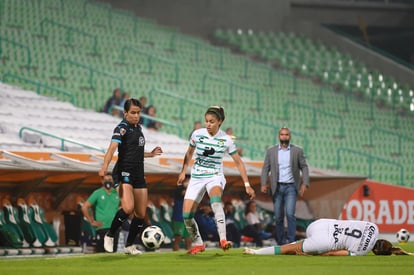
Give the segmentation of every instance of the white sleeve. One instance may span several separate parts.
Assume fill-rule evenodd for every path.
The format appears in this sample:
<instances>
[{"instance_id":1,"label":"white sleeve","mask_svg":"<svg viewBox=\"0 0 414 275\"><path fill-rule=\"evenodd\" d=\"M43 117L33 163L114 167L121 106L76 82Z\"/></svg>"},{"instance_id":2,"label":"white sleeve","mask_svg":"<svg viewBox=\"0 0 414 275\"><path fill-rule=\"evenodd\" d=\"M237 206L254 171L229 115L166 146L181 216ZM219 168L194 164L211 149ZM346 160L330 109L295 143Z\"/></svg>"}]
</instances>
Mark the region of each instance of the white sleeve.
<instances>
[{"instance_id":1,"label":"white sleeve","mask_svg":"<svg viewBox=\"0 0 414 275\"><path fill-rule=\"evenodd\" d=\"M227 134L228 139L227 143L228 147L228 153L231 155L235 153L236 151L237 153L237 148L232 138L228 135Z\"/></svg>"}]
</instances>

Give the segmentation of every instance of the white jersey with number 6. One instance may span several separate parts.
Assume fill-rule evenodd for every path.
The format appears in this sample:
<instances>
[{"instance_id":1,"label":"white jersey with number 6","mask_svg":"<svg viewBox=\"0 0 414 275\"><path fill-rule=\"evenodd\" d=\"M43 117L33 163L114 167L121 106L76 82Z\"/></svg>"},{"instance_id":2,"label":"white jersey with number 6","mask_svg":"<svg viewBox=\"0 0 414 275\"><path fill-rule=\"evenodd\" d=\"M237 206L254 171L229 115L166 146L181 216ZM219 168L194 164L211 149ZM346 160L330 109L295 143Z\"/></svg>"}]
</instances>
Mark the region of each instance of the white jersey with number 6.
<instances>
[{"instance_id":1,"label":"white jersey with number 6","mask_svg":"<svg viewBox=\"0 0 414 275\"><path fill-rule=\"evenodd\" d=\"M321 254L328 251L347 250L350 256L359 256L367 254L368 252L372 250L378 237L379 231L377 225L373 223L365 221L339 220L331 219L319 219L309 225L306 231L307 237L304 241L302 247L304 253L311 254Z\"/></svg>"}]
</instances>

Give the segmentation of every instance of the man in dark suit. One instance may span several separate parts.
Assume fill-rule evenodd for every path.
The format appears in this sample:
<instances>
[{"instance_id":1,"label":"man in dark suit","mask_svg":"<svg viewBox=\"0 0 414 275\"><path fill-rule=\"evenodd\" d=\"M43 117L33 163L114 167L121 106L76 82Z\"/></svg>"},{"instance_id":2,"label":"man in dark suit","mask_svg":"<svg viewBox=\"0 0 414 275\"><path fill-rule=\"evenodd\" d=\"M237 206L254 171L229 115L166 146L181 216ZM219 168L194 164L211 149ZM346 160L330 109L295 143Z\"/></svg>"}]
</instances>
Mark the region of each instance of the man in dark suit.
<instances>
[{"instance_id":1,"label":"man in dark suit","mask_svg":"<svg viewBox=\"0 0 414 275\"><path fill-rule=\"evenodd\" d=\"M290 143L291 134L288 128L284 127L279 130L279 139L280 143L269 148L267 151L262 170L261 179L261 191L267 193L270 187L274 208L274 212L276 224L276 240L279 246L286 243L286 238L288 243L295 241L296 223L295 211L296 207L296 198L298 193L301 197L309 186L309 171L302 148L301 148ZM287 233L285 237L284 222L285 211L286 209L287 227ZM301 182L300 175L302 171L303 182ZM270 174L270 184L267 182Z\"/></svg>"}]
</instances>

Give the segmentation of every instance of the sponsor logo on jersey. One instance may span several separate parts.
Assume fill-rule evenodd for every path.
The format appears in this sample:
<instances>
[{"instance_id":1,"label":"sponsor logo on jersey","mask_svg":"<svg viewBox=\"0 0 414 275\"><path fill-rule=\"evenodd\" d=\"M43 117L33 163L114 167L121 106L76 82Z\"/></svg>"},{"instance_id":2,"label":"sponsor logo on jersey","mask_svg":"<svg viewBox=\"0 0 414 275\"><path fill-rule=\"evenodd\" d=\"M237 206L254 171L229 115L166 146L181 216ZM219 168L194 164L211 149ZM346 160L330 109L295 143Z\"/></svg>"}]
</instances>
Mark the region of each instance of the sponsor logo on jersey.
<instances>
[{"instance_id":1,"label":"sponsor logo on jersey","mask_svg":"<svg viewBox=\"0 0 414 275\"><path fill-rule=\"evenodd\" d=\"M212 147L205 147L204 149L203 156L207 156L206 157L214 154L215 153L215 149Z\"/></svg>"},{"instance_id":2,"label":"sponsor logo on jersey","mask_svg":"<svg viewBox=\"0 0 414 275\"><path fill-rule=\"evenodd\" d=\"M226 140L224 139L218 139L218 145L221 147L223 147L225 143Z\"/></svg>"},{"instance_id":3,"label":"sponsor logo on jersey","mask_svg":"<svg viewBox=\"0 0 414 275\"><path fill-rule=\"evenodd\" d=\"M341 235L344 229L339 227L338 224L335 224L334 226L335 230L333 234L333 238L335 239L335 243L337 243L339 240L338 235L339 237L340 233Z\"/></svg>"},{"instance_id":4,"label":"sponsor logo on jersey","mask_svg":"<svg viewBox=\"0 0 414 275\"><path fill-rule=\"evenodd\" d=\"M145 140L143 136L140 136L139 139L139 146L144 146L145 144Z\"/></svg>"},{"instance_id":5,"label":"sponsor logo on jersey","mask_svg":"<svg viewBox=\"0 0 414 275\"><path fill-rule=\"evenodd\" d=\"M368 229L368 234L365 240L363 248L363 251L366 251L375 233L375 227L371 225Z\"/></svg>"},{"instance_id":6,"label":"sponsor logo on jersey","mask_svg":"<svg viewBox=\"0 0 414 275\"><path fill-rule=\"evenodd\" d=\"M195 162L196 162L197 165L203 166L209 168L213 168L215 167L214 163L212 163L206 160L200 159L202 158L197 158ZM211 173L211 171L206 171L201 168L197 168L199 169L195 169L199 172Z\"/></svg>"}]
</instances>

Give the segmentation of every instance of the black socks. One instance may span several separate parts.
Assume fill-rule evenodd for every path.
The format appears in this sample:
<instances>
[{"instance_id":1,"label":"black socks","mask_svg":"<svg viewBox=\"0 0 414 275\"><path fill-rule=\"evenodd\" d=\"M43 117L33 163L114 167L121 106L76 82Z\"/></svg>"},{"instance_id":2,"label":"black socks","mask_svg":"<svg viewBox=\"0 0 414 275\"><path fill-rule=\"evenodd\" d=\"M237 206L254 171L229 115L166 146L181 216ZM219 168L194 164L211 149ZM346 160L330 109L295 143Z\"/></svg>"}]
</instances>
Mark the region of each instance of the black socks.
<instances>
[{"instance_id":1,"label":"black socks","mask_svg":"<svg viewBox=\"0 0 414 275\"><path fill-rule=\"evenodd\" d=\"M138 235L142 232L145 226L145 220L141 218L134 217L131 222L129 232L126 243L126 247L133 245L137 236Z\"/></svg>"},{"instance_id":2,"label":"black socks","mask_svg":"<svg viewBox=\"0 0 414 275\"><path fill-rule=\"evenodd\" d=\"M119 209L114 218L112 222L111 227L108 233L106 234L110 237L114 237L114 236L116 232L121 226L126 219L127 219L129 215L127 213L126 214L122 208L120 209Z\"/></svg>"}]
</instances>

